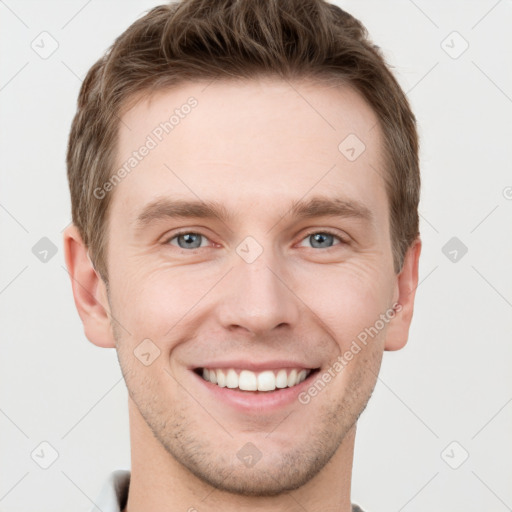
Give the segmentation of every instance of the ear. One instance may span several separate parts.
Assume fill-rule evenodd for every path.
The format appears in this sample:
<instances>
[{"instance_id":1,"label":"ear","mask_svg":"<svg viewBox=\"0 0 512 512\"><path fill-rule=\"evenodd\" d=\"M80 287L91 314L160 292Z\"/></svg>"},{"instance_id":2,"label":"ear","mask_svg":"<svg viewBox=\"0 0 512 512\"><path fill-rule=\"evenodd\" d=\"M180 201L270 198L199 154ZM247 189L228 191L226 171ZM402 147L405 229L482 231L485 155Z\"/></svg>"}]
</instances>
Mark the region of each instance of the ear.
<instances>
[{"instance_id":1,"label":"ear","mask_svg":"<svg viewBox=\"0 0 512 512\"><path fill-rule=\"evenodd\" d=\"M388 325L388 329L386 334L385 349L391 351L400 349L404 347L408 339L409 329L413 314L415 294L418 283L418 272L419 260L421 249L421 241L418 237L409 248L406 253L401 271L396 278L397 282L394 303L398 305L395 310L395 315Z\"/></svg>"},{"instance_id":2,"label":"ear","mask_svg":"<svg viewBox=\"0 0 512 512\"><path fill-rule=\"evenodd\" d=\"M107 296L106 285L93 266L88 255L88 249L85 245L75 225L71 224L64 231L63 239L66 265L70 276L75 304L83 324L86 337L94 344L100 347L115 348L115 342L110 321L110 311Z\"/></svg>"}]
</instances>

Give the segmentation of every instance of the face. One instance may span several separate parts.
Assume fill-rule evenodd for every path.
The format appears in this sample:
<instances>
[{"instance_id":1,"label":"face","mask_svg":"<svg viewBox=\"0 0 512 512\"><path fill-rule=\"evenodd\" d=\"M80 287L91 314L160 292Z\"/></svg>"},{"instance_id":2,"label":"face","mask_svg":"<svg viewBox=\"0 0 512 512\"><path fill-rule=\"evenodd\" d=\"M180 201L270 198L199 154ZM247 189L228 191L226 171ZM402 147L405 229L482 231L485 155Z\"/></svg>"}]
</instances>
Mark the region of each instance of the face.
<instances>
[{"instance_id":1,"label":"face","mask_svg":"<svg viewBox=\"0 0 512 512\"><path fill-rule=\"evenodd\" d=\"M399 298L399 285L393 267L381 135L375 114L357 93L348 88L329 88L317 84L261 80L242 83L187 84L142 100L123 115L119 134L118 169L136 152L146 153L113 189L108 221L107 263L109 282L108 300L117 351L130 396L131 406L174 460L204 482L233 493L268 496L297 488L317 476L341 447L371 395L392 321L382 321ZM148 144L148 134L156 144L146 152L138 149ZM164 124L178 108L172 129ZM374 327L364 344L361 333Z\"/></svg>"}]
</instances>

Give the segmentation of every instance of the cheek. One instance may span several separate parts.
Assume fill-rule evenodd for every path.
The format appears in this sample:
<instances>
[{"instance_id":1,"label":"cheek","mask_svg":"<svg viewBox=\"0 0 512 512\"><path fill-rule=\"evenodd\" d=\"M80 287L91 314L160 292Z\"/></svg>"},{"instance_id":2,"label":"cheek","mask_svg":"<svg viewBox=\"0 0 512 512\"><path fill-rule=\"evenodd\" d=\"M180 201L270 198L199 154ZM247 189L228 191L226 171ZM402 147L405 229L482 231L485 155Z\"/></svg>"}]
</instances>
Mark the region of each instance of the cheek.
<instances>
[{"instance_id":1,"label":"cheek","mask_svg":"<svg viewBox=\"0 0 512 512\"><path fill-rule=\"evenodd\" d=\"M339 345L344 346L349 343L364 329L374 325L379 316L390 307L390 299L392 288L385 272L376 265L361 265L353 263L336 267L318 265L313 274L305 270L296 269L292 270L294 286L292 288L311 313L323 323L324 328L337 340ZM293 279L291 273L288 279Z\"/></svg>"},{"instance_id":2,"label":"cheek","mask_svg":"<svg viewBox=\"0 0 512 512\"><path fill-rule=\"evenodd\" d=\"M189 314L193 314L195 308L201 301L218 280L217 274L210 269L209 271L200 270L191 265L185 268L158 268L149 271L141 265L130 269L119 269L111 283L112 294L111 298L113 313L115 309L116 317L136 339L148 337L163 342L168 336L170 330Z\"/></svg>"}]
</instances>

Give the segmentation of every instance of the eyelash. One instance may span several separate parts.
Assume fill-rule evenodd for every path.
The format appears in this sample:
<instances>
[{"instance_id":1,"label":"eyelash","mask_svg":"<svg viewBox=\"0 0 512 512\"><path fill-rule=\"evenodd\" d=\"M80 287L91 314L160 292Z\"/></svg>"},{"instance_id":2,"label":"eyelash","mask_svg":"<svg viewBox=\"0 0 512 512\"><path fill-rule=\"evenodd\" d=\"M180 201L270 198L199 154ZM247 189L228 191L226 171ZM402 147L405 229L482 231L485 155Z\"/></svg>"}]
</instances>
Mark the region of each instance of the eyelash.
<instances>
[{"instance_id":1,"label":"eyelash","mask_svg":"<svg viewBox=\"0 0 512 512\"><path fill-rule=\"evenodd\" d=\"M328 229L324 230L313 230L307 233L302 237L301 242L312 235L317 234L325 234L330 235L338 239L340 243L324 249L322 250L326 251L332 249L338 245L346 245L349 243L338 234ZM199 232L193 231L186 230L175 233L171 237L167 238L164 243L165 244L171 245L170 242L176 238L182 235L191 234L199 235L209 240L207 236ZM177 246L174 246L178 249L187 250ZM199 249L203 247L199 247L194 249ZM313 249L317 248L311 247Z\"/></svg>"}]
</instances>

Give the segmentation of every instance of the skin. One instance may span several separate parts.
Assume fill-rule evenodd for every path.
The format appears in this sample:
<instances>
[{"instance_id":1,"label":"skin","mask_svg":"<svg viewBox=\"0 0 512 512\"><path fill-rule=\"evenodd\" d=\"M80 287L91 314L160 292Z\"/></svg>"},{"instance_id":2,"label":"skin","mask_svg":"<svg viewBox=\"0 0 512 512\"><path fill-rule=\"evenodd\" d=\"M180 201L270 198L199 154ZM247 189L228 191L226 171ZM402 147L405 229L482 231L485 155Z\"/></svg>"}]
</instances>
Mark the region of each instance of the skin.
<instances>
[{"instance_id":1,"label":"skin","mask_svg":"<svg viewBox=\"0 0 512 512\"><path fill-rule=\"evenodd\" d=\"M412 316L421 244L419 238L408 250L400 275L394 273L389 225L389 207L383 180L382 136L374 113L357 92L347 87L331 88L312 82L289 83L269 78L242 82L189 83L157 93L150 100L144 96L123 115L119 133L119 166L141 145L154 128L193 95L199 104L114 190L109 212L107 256L108 289L87 258L87 249L74 225L64 235L67 265L71 275L75 302L89 340L100 347L115 347L129 393L132 470L127 512L196 509L202 511L349 511L351 476L356 423L374 388L384 350L397 350L405 345ZM306 406L296 401L276 411L241 414L230 406L214 400L190 369L206 362L240 358L260 361L289 357L326 371L360 333L373 324L397 302L402 309ZM152 200L161 199L219 200L233 216L232 220L162 218L137 231L137 216ZM315 196L360 202L371 212L373 219L327 216L299 219L290 214L290 202ZM351 132L364 142L366 150L352 163L337 148ZM147 337L157 346L161 354L147 367L134 356L134 350ZM235 250L248 235L254 238L264 251L249 264ZM245 467L236 454L249 441L263 454L253 467ZM200 249L180 248L177 229L202 234ZM310 235L325 230L336 234L317 245Z\"/></svg>"}]
</instances>

